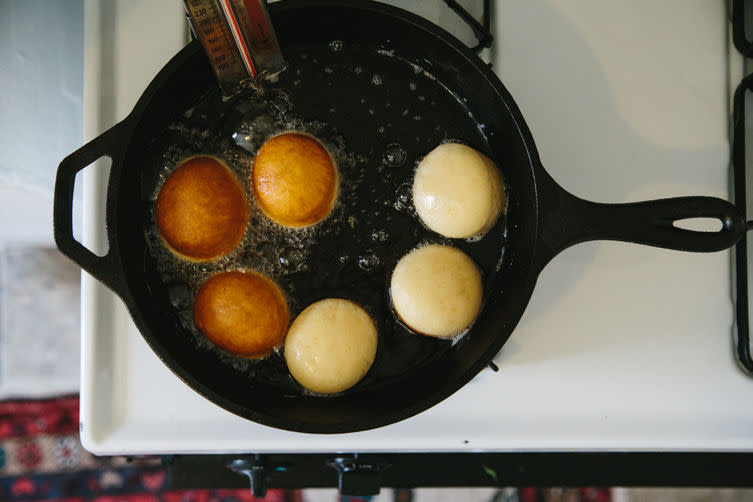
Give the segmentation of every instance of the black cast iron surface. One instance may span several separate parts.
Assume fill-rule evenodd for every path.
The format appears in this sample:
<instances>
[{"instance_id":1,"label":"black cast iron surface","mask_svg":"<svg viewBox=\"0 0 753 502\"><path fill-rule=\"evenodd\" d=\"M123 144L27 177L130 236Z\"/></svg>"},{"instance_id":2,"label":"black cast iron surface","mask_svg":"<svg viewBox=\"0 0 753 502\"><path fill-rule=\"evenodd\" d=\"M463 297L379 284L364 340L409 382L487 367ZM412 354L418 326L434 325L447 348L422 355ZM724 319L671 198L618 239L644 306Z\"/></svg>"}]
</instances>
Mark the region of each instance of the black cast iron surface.
<instances>
[{"instance_id":1,"label":"black cast iron surface","mask_svg":"<svg viewBox=\"0 0 753 502\"><path fill-rule=\"evenodd\" d=\"M368 392L405 378L409 370L426 366L452 348L453 341L423 336L406 328L391 311L388 287L390 273L397 261L418 245L443 242L465 251L479 267L490 298L504 249L506 229L503 215L481 240L446 239L423 227L412 206L410 191L414 167L421 158L442 141L459 140L490 155L488 143L478 123L468 119L469 111L462 99L446 91L427 69L415 67L383 48L375 58L372 50L336 40L319 46L289 47L285 54L290 68L274 83L266 83L263 97L244 93L224 103L216 88L207 92L190 112L146 145L142 168L144 219L151 254L146 269L160 272L148 282L167 285L167 293L188 335L186 341L224 362L246 380L249 394L255 392L256 383L275 387L274 391L291 396L310 397L287 372L283 356L275 352L263 360L249 361L222 353L194 325L192 311L198 288L214 274L233 268L257 270L273 278L286 294L292 319L310 304L325 298L347 298L367 309L379 332L378 352L369 372L348 394ZM154 200L161 179L187 156L212 154L224 160L248 189L255 151L271 136L290 129L310 134L324 143L337 163L340 180L337 201L330 215L311 229L289 229L271 223L252 201L248 232L236 250L220 260L197 264L176 257L166 246L156 230L153 216Z\"/></svg>"},{"instance_id":2,"label":"black cast iron surface","mask_svg":"<svg viewBox=\"0 0 753 502\"><path fill-rule=\"evenodd\" d=\"M302 98L297 107L312 119L334 124L350 150L363 155L383 152L391 142L412 146L412 162L429 151L442 138L465 141L489 154L499 164L510 190L505 240L500 227L489 236L489 249L474 257L487 269L485 307L469 333L453 347L443 346L424 360L381 381L374 380L353 391L326 398L281 391L278 385L251 378L212 352L197 350L195 343L187 343L186 331L169 303L166 288L153 263L145 237L144 168L150 165L150 146L163 130L217 85L198 42L185 47L156 77L127 119L63 161L57 174L55 206L55 235L59 248L121 296L141 333L160 358L189 385L215 403L239 415L264 424L293 431L328 433L357 431L386 425L420 412L449 396L476 375L502 347L523 313L541 269L556 253L573 244L594 239L616 239L691 251L715 251L730 247L745 233L745 222L731 203L715 198L691 197L630 204L608 205L588 202L564 192L541 167L532 138L512 98L489 68L470 50L442 30L413 15L385 5L363 2L293 0L272 5L270 11L284 52L323 51L333 40L358 49L365 70L372 66L380 68L379 85L373 79L351 80L349 88L316 86L317 74L299 76L318 91ZM72 238L71 203L75 173L103 154L113 157L106 212L110 250L104 258L95 257ZM427 86L427 96L436 94L443 107L421 108L423 115L415 124L400 112L380 110L380 117L389 118L397 136L379 136L377 120L354 112L359 96L376 105L400 106L416 66L426 71L420 83ZM720 232L695 232L674 227L675 220L693 217L714 217L723 223ZM497 273L487 260L501 256L505 252ZM370 170L366 178L378 186L379 175ZM381 271L381 284L386 284L389 260Z\"/></svg>"}]
</instances>

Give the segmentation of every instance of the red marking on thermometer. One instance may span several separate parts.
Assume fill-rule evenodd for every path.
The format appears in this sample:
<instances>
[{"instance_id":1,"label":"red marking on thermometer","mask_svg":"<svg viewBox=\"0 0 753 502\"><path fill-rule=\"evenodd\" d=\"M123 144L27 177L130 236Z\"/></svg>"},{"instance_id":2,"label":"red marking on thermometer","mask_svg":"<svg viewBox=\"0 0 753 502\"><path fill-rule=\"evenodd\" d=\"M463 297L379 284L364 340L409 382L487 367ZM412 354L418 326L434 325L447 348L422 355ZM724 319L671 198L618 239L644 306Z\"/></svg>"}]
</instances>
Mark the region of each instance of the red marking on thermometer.
<instances>
[{"instance_id":1,"label":"red marking on thermometer","mask_svg":"<svg viewBox=\"0 0 753 502\"><path fill-rule=\"evenodd\" d=\"M285 65L274 30L262 0L183 0L193 33L200 41L215 73L223 95L227 97L233 94L239 84L245 80L262 75L274 75L283 69Z\"/></svg>"},{"instance_id":2,"label":"red marking on thermometer","mask_svg":"<svg viewBox=\"0 0 753 502\"><path fill-rule=\"evenodd\" d=\"M257 74L254 64L246 44L241 33L238 21L228 0L220 0L220 4L235 42L237 48L243 62L250 76L255 78Z\"/></svg>"}]
</instances>

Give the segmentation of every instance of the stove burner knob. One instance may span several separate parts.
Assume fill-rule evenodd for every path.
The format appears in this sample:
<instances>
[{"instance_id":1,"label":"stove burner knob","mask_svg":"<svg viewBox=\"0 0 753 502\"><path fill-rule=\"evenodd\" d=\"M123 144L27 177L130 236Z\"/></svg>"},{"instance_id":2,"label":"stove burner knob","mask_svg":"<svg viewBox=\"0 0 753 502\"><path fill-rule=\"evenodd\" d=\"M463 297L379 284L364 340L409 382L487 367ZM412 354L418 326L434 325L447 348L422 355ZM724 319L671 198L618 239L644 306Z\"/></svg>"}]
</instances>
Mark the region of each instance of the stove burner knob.
<instances>
[{"instance_id":1,"label":"stove burner knob","mask_svg":"<svg viewBox=\"0 0 753 502\"><path fill-rule=\"evenodd\" d=\"M362 496L375 495L379 493L381 485L382 471L388 468L389 464L383 462L360 460L356 454L354 457L337 457L326 464L338 472L338 490L341 495L356 496Z\"/></svg>"},{"instance_id":2,"label":"stove burner knob","mask_svg":"<svg viewBox=\"0 0 753 502\"><path fill-rule=\"evenodd\" d=\"M253 459L237 459L232 461L228 464L228 468L238 474L246 475L249 479L251 492L255 498L261 498L265 497L267 490L267 471L265 467L261 462L260 458L258 455Z\"/></svg>"}]
</instances>

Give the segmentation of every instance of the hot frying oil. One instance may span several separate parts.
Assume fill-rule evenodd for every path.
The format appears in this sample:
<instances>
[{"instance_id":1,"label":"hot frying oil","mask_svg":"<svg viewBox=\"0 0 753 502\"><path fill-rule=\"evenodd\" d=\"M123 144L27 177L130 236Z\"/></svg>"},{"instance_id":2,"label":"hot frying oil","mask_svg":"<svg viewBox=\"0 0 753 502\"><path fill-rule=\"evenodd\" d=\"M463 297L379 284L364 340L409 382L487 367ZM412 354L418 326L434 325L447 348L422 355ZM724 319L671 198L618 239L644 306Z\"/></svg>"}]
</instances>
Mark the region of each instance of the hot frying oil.
<instances>
[{"instance_id":1,"label":"hot frying oil","mask_svg":"<svg viewBox=\"0 0 753 502\"><path fill-rule=\"evenodd\" d=\"M202 351L210 351L250 380L261 379L288 394L303 394L303 389L288 375L280 349L263 360L246 360L221 352L199 332L193 321L192 307L197 290L211 275L228 270L254 269L275 280L287 296L292 319L311 303L329 297L347 298L363 306L375 321L380 336L377 357L368 375L349 393L388 381L435 358L463 340L441 340L412 333L395 318L390 305L388 286L392 269L399 258L421 243L447 243L464 250L476 263L484 276L486 294L495 275L504 245L505 216L483 237L466 240L444 238L422 226L413 208L411 188L416 164L441 141L460 141L488 154L489 148L481 125L469 118L469 106L420 65L400 58L392 49L356 47L338 40L315 47L286 50L287 68L275 83L266 83L260 92L243 92L224 102L217 89L209 89L197 103L158 135L149 149L149 162L144 171L145 230L152 263L166 286L169 303L184 330L179 335ZM245 236L237 248L225 256L209 262L194 262L176 255L166 247L154 223L154 204L163 182L184 158L198 154L214 155L224 161L243 185L250 209ZM339 182L337 199L330 214L317 224L301 229L282 227L263 215L252 195L251 175L255 153L268 138L289 130L313 135L327 148L337 167Z\"/></svg>"}]
</instances>

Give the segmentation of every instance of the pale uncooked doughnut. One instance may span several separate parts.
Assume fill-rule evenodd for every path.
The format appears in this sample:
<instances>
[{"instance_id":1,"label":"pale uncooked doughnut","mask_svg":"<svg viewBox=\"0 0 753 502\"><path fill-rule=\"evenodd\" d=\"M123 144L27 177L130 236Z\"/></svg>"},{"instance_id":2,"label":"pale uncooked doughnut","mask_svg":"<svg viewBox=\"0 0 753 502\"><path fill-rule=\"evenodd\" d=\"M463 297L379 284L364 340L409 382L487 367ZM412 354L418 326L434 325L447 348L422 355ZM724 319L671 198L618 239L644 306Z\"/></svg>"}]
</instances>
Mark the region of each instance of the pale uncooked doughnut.
<instances>
[{"instance_id":1,"label":"pale uncooked doughnut","mask_svg":"<svg viewBox=\"0 0 753 502\"><path fill-rule=\"evenodd\" d=\"M439 245L428 245L414 250L401 258L394 269L391 280L391 295L393 307L398 315L409 327L422 334L443 338L454 336L469 326L475 319L481 307L483 295L481 276L475 263L463 252L451 246Z\"/></svg>"},{"instance_id":2,"label":"pale uncooked doughnut","mask_svg":"<svg viewBox=\"0 0 753 502\"><path fill-rule=\"evenodd\" d=\"M422 159L415 174L413 188L413 198L415 207L420 218L428 228L444 236L454 238L465 238L484 233L493 226L506 204L506 197L502 175L492 160L474 149L458 143L446 143L438 146Z\"/></svg>"},{"instance_id":3,"label":"pale uncooked doughnut","mask_svg":"<svg viewBox=\"0 0 753 502\"><path fill-rule=\"evenodd\" d=\"M288 332L285 343L284 354L289 370L296 381L309 390L319 393L327 394L341 392L355 385L368 371L375 357L377 346L377 331L369 315L357 304L344 299L330 298L315 303L309 306L295 319Z\"/></svg>"}]
</instances>

